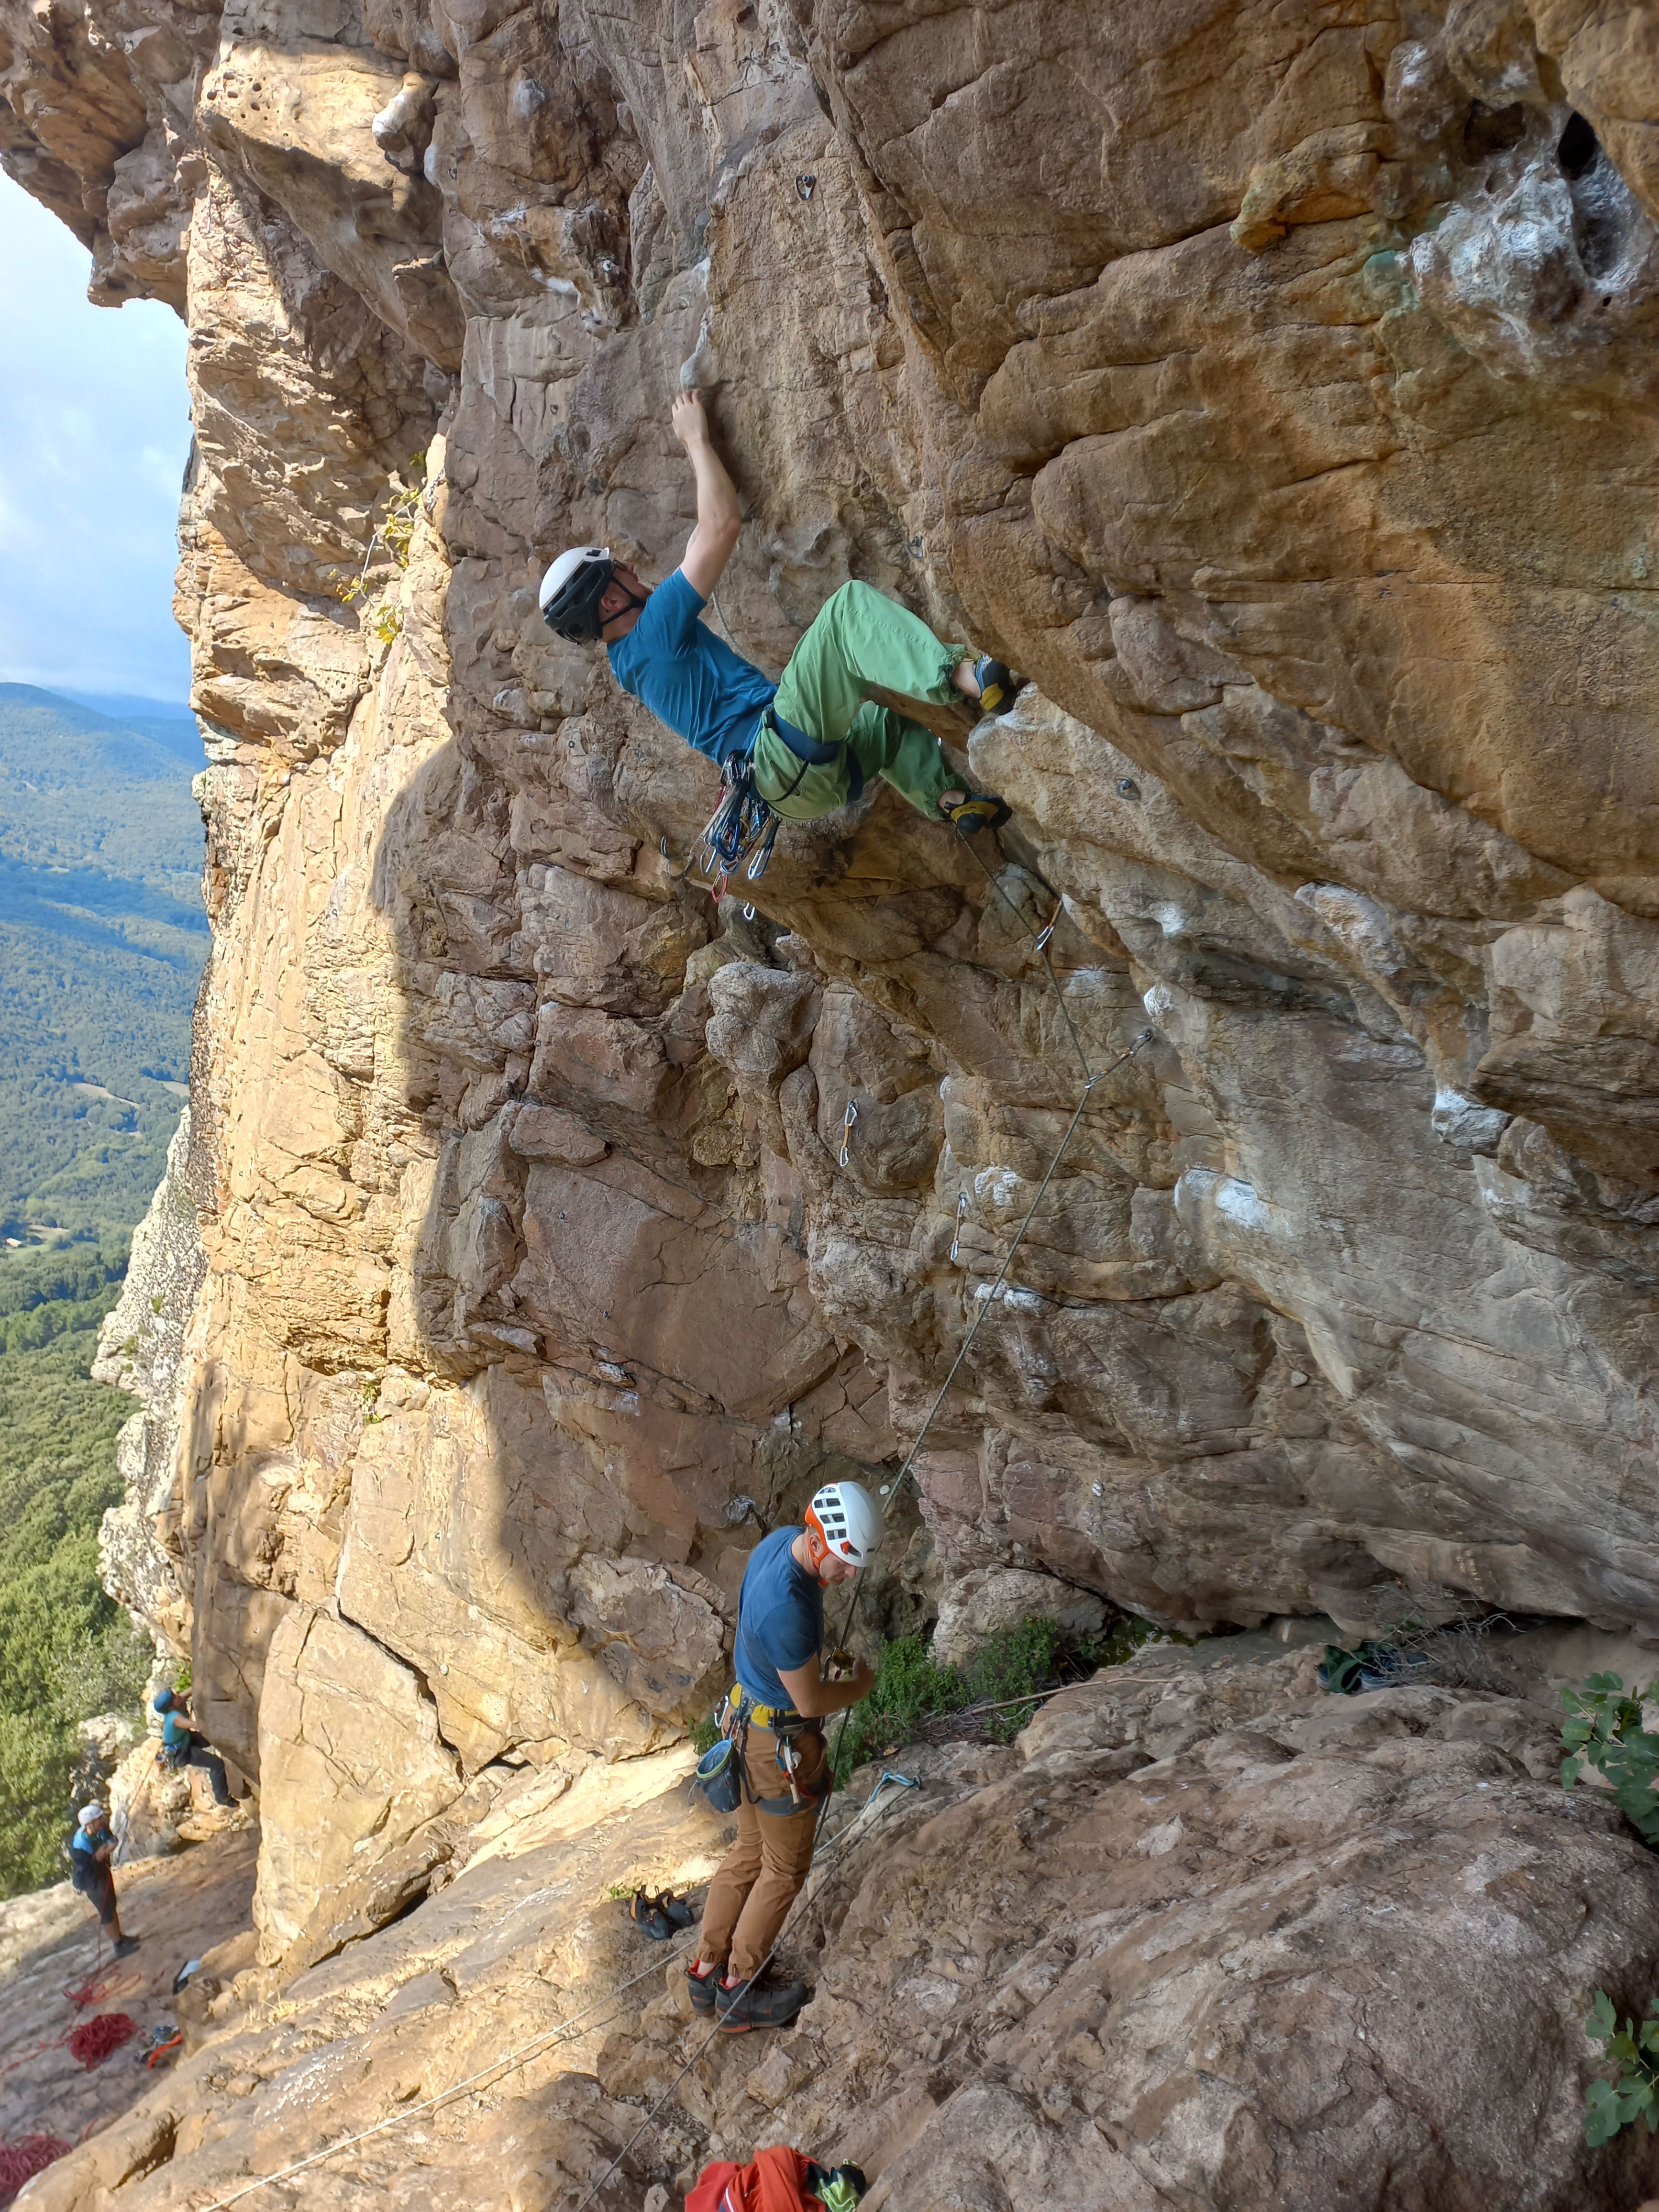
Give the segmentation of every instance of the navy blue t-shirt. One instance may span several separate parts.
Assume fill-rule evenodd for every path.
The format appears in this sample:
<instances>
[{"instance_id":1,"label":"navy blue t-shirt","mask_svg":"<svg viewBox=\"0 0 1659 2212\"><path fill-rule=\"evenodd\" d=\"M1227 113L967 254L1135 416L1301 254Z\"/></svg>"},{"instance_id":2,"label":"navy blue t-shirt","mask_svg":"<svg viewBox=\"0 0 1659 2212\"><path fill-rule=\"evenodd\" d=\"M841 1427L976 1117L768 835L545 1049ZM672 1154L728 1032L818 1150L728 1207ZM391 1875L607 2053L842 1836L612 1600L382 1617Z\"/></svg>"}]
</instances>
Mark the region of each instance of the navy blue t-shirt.
<instances>
[{"instance_id":1,"label":"navy blue t-shirt","mask_svg":"<svg viewBox=\"0 0 1659 2212\"><path fill-rule=\"evenodd\" d=\"M742 1688L760 1703L790 1707L793 1702L780 1678L779 1669L798 1670L820 1652L823 1637L823 1593L817 1579L793 1559L789 1548L802 1532L799 1527L786 1527L764 1538L750 1556L741 1589L735 1657L737 1679Z\"/></svg>"},{"instance_id":2,"label":"navy blue t-shirt","mask_svg":"<svg viewBox=\"0 0 1659 2212\"><path fill-rule=\"evenodd\" d=\"M761 711L775 696L775 685L697 618L705 605L680 569L652 592L634 629L606 648L616 678L672 729L719 764L752 741Z\"/></svg>"},{"instance_id":3,"label":"navy blue t-shirt","mask_svg":"<svg viewBox=\"0 0 1659 2212\"><path fill-rule=\"evenodd\" d=\"M100 1891L112 1879L107 1865L98 1861L94 1854L98 1850L112 1840L107 1830L101 1829L91 1833L78 1826L71 1838L70 1848L73 1864L73 1886L82 1893Z\"/></svg>"}]
</instances>

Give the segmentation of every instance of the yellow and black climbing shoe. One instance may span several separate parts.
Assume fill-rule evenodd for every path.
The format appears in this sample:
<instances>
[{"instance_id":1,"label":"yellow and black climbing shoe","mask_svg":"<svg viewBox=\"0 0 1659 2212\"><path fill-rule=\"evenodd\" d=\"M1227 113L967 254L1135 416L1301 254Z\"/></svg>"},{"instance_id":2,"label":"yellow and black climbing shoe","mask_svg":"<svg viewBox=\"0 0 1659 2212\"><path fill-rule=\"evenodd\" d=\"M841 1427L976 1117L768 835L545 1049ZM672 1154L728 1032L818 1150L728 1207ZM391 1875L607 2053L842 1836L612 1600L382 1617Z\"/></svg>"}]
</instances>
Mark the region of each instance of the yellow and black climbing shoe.
<instances>
[{"instance_id":1,"label":"yellow and black climbing shoe","mask_svg":"<svg viewBox=\"0 0 1659 2212\"><path fill-rule=\"evenodd\" d=\"M799 1982L762 1986L758 1978L728 1986L722 1983L716 1993L716 2006L720 2032L731 2035L757 2029L787 2026L796 2016L807 1998L805 1985Z\"/></svg>"},{"instance_id":2,"label":"yellow and black climbing shoe","mask_svg":"<svg viewBox=\"0 0 1659 2212\"><path fill-rule=\"evenodd\" d=\"M1006 665L989 655L982 655L975 661L975 676L980 688L978 705L984 714L998 714L1006 710L1019 690L1024 688L1024 679L1015 677Z\"/></svg>"},{"instance_id":3,"label":"yellow and black climbing shoe","mask_svg":"<svg viewBox=\"0 0 1659 2212\"><path fill-rule=\"evenodd\" d=\"M1011 818L1011 808L994 794L970 793L959 801L940 801L940 814L963 836L974 836L985 827L999 829Z\"/></svg>"}]
</instances>

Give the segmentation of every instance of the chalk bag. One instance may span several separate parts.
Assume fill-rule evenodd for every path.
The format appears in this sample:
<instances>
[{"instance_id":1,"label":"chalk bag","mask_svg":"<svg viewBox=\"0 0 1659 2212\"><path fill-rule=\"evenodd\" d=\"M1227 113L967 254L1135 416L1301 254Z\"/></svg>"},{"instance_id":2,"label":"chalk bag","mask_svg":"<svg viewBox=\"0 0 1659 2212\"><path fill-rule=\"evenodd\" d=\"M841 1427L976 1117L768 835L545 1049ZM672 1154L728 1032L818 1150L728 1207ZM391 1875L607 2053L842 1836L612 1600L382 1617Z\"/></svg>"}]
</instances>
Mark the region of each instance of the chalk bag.
<instances>
[{"instance_id":1,"label":"chalk bag","mask_svg":"<svg viewBox=\"0 0 1659 2212\"><path fill-rule=\"evenodd\" d=\"M742 1800L741 1764L738 1743L730 1739L720 1739L701 1757L695 1773L694 1788L703 1794L712 1811L725 1816L737 1811Z\"/></svg>"}]
</instances>

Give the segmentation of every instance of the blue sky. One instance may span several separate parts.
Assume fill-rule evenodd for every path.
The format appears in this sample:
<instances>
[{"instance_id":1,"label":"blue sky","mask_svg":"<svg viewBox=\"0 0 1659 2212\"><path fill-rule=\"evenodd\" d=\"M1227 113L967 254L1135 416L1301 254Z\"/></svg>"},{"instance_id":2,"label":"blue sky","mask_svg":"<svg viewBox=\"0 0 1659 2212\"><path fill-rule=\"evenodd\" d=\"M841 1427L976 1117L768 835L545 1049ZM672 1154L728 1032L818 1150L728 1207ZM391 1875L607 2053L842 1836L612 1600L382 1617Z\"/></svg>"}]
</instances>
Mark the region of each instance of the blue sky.
<instances>
[{"instance_id":1,"label":"blue sky","mask_svg":"<svg viewBox=\"0 0 1659 2212\"><path fill-rule=\"evenodd\" d=\"M185 330L173 311L155 301L131 301L118 310L93 307L85 298L90 257L67 229L0 173L0 295L9 305L0 321L0 680L132 694L182 704L188 690L188 648L170 613L178 502L190 435L185 374Z\"/></svg>"}]
</instances>

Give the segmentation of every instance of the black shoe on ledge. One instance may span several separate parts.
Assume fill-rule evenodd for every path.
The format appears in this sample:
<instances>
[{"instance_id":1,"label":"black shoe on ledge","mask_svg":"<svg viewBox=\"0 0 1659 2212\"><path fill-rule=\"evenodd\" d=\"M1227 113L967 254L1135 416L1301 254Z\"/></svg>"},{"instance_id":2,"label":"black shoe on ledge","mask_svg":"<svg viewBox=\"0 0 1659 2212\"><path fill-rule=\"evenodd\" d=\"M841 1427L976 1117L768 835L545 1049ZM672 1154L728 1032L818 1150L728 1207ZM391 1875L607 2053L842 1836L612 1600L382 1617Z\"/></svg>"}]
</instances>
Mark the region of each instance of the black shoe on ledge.
<instances>
[{"instance_id":1,"label":"black shoe on ledge","mask_svg":"<svg viewBox=\"0 0 1659 2212\"><path fill-rule=\"evenodd\" d=\"M720 1980L721 1968L718 1964L710 1966L704 1974L695 1972L696 1961L687 1966L686 1973L690 2000L694 2014L713 2017L716 2008L716 1992Z\"/></svg>"},{"instance_id":2,"label":"black shoe on ledge","mask_svg":"<svg viewBox=\"0 0 1659 2212\"><path fill-rule=\"evenodd\" d=\"M716 1993L716 2008L721 2033L734 2034L761 2028L786 2027L793 2021L807 1998L805 1986L799 1982L763 1987L757 1978L727 1987L722 1983Z\"/></svg>"}]
</instances>

